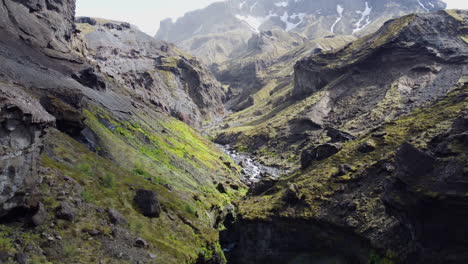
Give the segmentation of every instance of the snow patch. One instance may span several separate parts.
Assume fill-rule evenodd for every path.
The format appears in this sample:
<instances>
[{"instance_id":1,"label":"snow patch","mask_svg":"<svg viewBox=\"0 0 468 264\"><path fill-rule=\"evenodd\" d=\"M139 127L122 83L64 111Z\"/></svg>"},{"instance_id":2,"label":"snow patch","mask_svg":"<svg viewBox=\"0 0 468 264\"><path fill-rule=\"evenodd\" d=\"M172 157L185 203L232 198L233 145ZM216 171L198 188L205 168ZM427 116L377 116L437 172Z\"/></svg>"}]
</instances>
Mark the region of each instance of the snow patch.
<instances>
[{"instance_id":1,"label":"snow patch","mask_svg":"<svg viewBox=\"0 0 468 264\"><path fill-rule=\"evenodd\" d=\"M274 3L275 6L280 7L287 7L289 5L287 1L284 1L280 2Z\"/></svg>"},{"instance_id":2,"label":"snow patch","mask_svg":"<svg viewBox=\"0 0 468 264\"><path fill-rule=\"evenodd\" d=\"M200 25L200 27L192 33L195 34L193 35L200 33L203 28L203 25L204 24Z\"/></svg>"},{"instance_id":3,"label":"snow patch","mask_svg":"<svg viewBox=\"0 0 468 264\"><path fill-rule=\"evenodd\" d=\"M370 14L372 10L371 6L370 8L368 2L365 2L365 7L364 11L355 11L359 14L361 14L361 18L359 20L355 25L356 28L353 30L353 34L354 34L362 30L370 24L371 22L370 18Z\"/></svg>"},{"instance_id":4,"label":"snow patch","mask_svg":"<svg viewBox=\"0 0 468 264\"><path fill-rule=\"evenodd\" d=\"M236 18L242 21L248 25L252 30L253 31L257 33L259 32L259 29L262 24L273 16L275 15L270 12L270 13L268 16L264 17L255 17L251 15L245 15L247 16L241 15L236 15Z\"/></svg>"},{"instance_id":5,"label":"snow patch","mask_svg":"<svg viewBox=\"0 0 468 264\"><path fill-rule=\"evenodd\" d=\"M290 31L290 30L294 29L303 22L304 18L307 15L304 13L294 14L291 16L289 16L287 11L285 11L285 12L280 18L286 25L286 31ZM296 19L299 18L299 22L295 23L290 22L289 20L292 19Z\"/></svg>"},{"instance_id":6,"label":"snow patch","mask_svg":"<svg viewBox=\"0 0 468 264\"><path fill-rule=\"evenodd\" d=\"M424 5L420 0L418 0L419 5L427 12L430 12L430 10L425 6Z\"/></svg>"},{"instance_id":7,"label":"snow patch","mask_svg":"<svg viewBox=\"0 0 468 264\"><path fill-rule=\"evenodd\" d=\"M342 19L343 15L344 8L341 5L337 5L337 11L339 15L335 22L334 23L331 27L330 31L333 33L334 33L334 29L337 23Z\"/></svg>"}]
</instances>

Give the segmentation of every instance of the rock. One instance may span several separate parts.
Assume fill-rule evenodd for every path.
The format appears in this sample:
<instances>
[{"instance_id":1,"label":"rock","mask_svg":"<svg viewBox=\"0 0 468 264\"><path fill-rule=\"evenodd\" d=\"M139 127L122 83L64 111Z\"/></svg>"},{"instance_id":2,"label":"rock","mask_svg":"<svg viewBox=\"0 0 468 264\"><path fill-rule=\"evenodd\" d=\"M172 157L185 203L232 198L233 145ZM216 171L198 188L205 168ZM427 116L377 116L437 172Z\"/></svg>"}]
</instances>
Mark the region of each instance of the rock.
<instances>
[{"instance_id":1,"label":"rock","mask_svg":"<svg viewBox=\"0 0 468 264\"><path fill-rule=\"evenodd\" d=\"M82 230L85 234L86 233L93 237L97 236L102 235L102 232L98 230L92 230L84 229Z\"/></svg>"},{"instance_id":2,"label":"rock","mask_svg":"<svg viewBox=\"0 0 468 264\"><path fill-rule=\"evenodd\" d=\"M271 176L265 176L267 177L263 177L261 181L254 183L247 193L250 195L257 195L261 194L265 192L269 189L273 187L278 181L279 180Z\"/></svg>"},{"instance_id":3,"label":"rock","mask_svg":"<svg viewBox=\"0 0 468 264\"><path fill-rule=\"evenodd\" d=\"M150 259L156 259L157 257L157 255L155 254L149 253L148 256Z\"/></svg>"},{"instance_id":4,"label":"rock","mask_svg":"<svg viewBox=\"0 0 468 264\"><path fill-rule=\"evenodd\" d=\"M388 133L384 131L380 132L379 132L372 134L372 137L379 138L385 137Z\"/></svg>"},{"instance_id":5,"label":"rock","mask_svg":"<svg viewBox=\"0 0 468 264\"><path fill-rule=\"evenodd\" d=\"M15 256L15 260L20 264L27 264L28 262L28 255L24 253L17 253Z\"/></svg>"},{"instance_id":6,"label":"rock","mask_svg":"<svg viewBox=\"0 0 468 264\"><path fill-rule=\"evenodd\" d=\"M353 172L356 170L353 167L347 164L341 164L343 165L339 165L338 170L338 172L336 176L343 176L351 172Z\"/></svg>"},{"instance_id":7,"label":"rock","mask_svg":"<svg viewBox=\"0 0 468 264\"><path fill-rule=\"evenodd\" d=\"M356 138L350 134L340 130L333 128L328 128L327 131L327 136L331 138L331 143L342 142L353 140Z\"/></svg>"},{"instance_id":8,"label":"rock","mask_svg":"<svg viewBox=\"0 0 468 264\"><path fill-rule=\"evenodd\" d=\"M95 72L94 68L88 68L79 72L79 74L73 74L72 77L74 79L83 85L97 90L103 90L106 88L106 84L104 79Z\"/></svg>"},{"instance_id":9,"label":"rock","mask_svg":"<svg viewBox=\"0 0 468 264\"><path fill-rule=\"evenodd\" d=\"M64 201L57 207L56 212L57 218L69 221L73 221L76 219L77 215L77 214L71 203Z\"/></svg>"},{"instance_id":10,"label":"rock","mask_svg":"<svg viewBox=\"0 0 468 264\"><path fill-rule=\"evenodd\" d=\"M136 196L134 197L134 201L137 206L140 210L144 216L155 218L153 217L159 217L161 212L161 206L156 193L153 191L140 189L136 191Z\"/></svg>"},{"instance_id":11,"label":"rock","mask_svg":"<svg viewBox=\"0 0 468 264\"><path fill-rule=\"evenodd\" d=\"M340 145L327 143L328 144L323 144L316 147L310 151L308 150L303 151L302 155L301 156L301 169L305 169L309 167L313 161L318 161L323 160L334 155L340 151L341 150L341 146Z\"/></svg>"},{"instance_id":12,"label":"rock","mask_svg":"<svg viewBox=\"0 0 468 264\"><path fill-rule=\"evenodd\" d=\"M34 226L39 226L44 224L46 220L48 215L43 204L39 202L36 213L32 216L32 219L31 219Z\"/></svg>"},{"instance_id":13,"label":"rock","mask_svg":"<svg viewBox=\"0 0 468 264\"><path fill-rule=\"evenodd\" d=\"M373 152L376 148L377 147L377 143L375 141L371 140L367 140L367 141L360 145L358 149L358 151L362 153L366 153Z\"/></svg>"},{"instance_id":14,"label":"rock","mask_svg":"<svg viewBox=\"0 0 468 264\"><path fill-rule=\"evenodd\" d=\"M135 241L134 245L135 247L144 248L148 248L149 245L148 244L145 240L141 238L137 238Z\"/></svg>"},{"instance_id":15,"label":"rock","mask_svg":"<svg viewBox=\"0 0 468 264\"><path fill-rule=\"evenodd\" d=\"M91 25L96 25L97 23L98 22L94 19L89 17L77 17L75 20L76 23L85 23Z\"/></svg>"},{"instance_id":16,"label":"rock","mask_svg":"<svg viewBox=\"0 0 468 264\"><path fill-rule=\"evenodd\" d=\"M225 186L223 185L225 184L219 183L218 183L216 187L216 189L221 193L225 193L223 194L227 193L227 190Z\"/></svg>"},{"instance_id":17,"label":"rock","mask_svg":"<svg viewBox=\"0 0 468 264\"><path fill-rule=\"evenodd\" d=\"M39 180L38 173L38 162L42 149L42 137L45 133L45 128L50 125L55 121L54 117L47 113L37 100L26 94L19 86L6 84L0 81L0 141L1 145L0 158L0 217L6 215L12 208L26 206L25 194L36 187Z\"/></svg>"},{"instance_id":18,"label":"rock","mask_svg":"<svg viewBox=\"0 0 468 264\"><path fill-rule=\"evenodd\" d=\"M109 217L111 223L115 225L119 225L124 226L128 225L128 221L127 220L124 216L114 209L108 208L106 211Z\"/></svg>"},{"instance_id":19,"label":"rock","mask_svg":"<svg viewBox=\"0 0 468 264\"><path fill-rule=\"evenodd\" d=\"M283 198L283 200L289 204L295 204L301 201L302 197L299 189L297 185L295 184L289 184L287 189Z\"/></svg>"}]
</instances>

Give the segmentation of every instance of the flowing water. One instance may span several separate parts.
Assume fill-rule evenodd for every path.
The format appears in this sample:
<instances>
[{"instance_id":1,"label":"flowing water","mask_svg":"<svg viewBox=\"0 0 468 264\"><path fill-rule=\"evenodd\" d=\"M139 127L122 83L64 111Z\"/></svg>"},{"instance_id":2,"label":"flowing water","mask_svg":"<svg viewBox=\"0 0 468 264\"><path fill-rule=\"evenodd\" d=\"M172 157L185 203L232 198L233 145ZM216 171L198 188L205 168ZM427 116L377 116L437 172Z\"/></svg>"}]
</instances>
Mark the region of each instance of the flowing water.
<instances>
[{"instance_id":1,"label":"flowing water","mask_svg":"<svg viewBox=\"0 0 468 264\"><path fill-rule=\"evenodd\" d=\"M219 148L225 153L230 156L233 161L238 165L243 168L244 180L249 183L254 183L260 181L264 177L268 175L277 178L284 172L277 168L265 166L256 160L253 155L245 153L241 153L237 151L228 145L225 146L217 144L218 148Z\"/></svg>"}]
</instances>

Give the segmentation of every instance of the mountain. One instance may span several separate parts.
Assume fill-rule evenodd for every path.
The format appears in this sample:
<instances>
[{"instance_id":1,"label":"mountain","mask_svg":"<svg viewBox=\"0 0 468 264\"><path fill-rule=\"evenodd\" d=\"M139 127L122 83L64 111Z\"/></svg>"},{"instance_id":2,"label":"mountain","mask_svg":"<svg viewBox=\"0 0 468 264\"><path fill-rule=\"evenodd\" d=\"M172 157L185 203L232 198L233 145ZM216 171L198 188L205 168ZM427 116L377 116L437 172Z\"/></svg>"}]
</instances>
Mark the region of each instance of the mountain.
<instances>
[{"instance_id":1,"label":"mountain","mask_svg":"<svg viewBox=\"0 0 468 264\"><path fill-rule=\"evenodd\" d=\"M146 35L127 23L87 17L75 18L75 0L12 1L7 0L0 2L0 140L2 144L0 155L0 263L225 263L218 239L218 231L225 216L233 214L231 201L246 191L236 164L211 142L203 137L195 128L222 115L224 91L203 64L169 44Z\"/></svg>"},{"instance_id":2,"label":"mountain","mask_svg":"<svg viewBox=\"0 0 468 264\"><path fill-rule=\"evenodd\" d=\"M388 0L384 1L346 0L313 1L299 0L229 0L229 1L213 3L206 8L188 13L174 22L170 18L161 22L156 38L174 43L183 49L201 58L208 64L218 64L237 57L241 53L249 46L249 41L262 31L280 29L283 35L289 35L293 42L301 43L301 39L311 40L331 35L347 35L362 36L375 31L388 19L415 12L427 12L446 8L446 4L439 0Z\"/></svg>"},{"instance_id":3,"label":"mountain","mask_svg":"<svg viewBox=\"0 0 468 264\"><path fill-rule=\"evenodd\" d=\"M288 172L278 179L267 178L253 187L247 196L240 202L237 221L233 228L222 233L222 244L230 247L227 257L231 263L465 263L468 259L464 249L468 244L463 223L468 217L464 210L468 204L467 195L467 168L468 50L467 11L450 10L426 14L412 14L386 22L377 32L358 39L338 49L318 52L300 59L294 66L294 83L289 79L273 79L252 97L259 99L251 107L231 115L219 127L217 141L256 155L266 165L281 166Z\"/></svg>"},{"instance_id":4,"label":"mountain","mask_svg":"<svg viewBox=\"0 0 468 264\"><path fill-rule=\"evenodd\" d=\"M379 4L359 2L361 13L348 13L354 2L316 2L337 11L324 28L336 30L356 30L352 22L340 22L348 15L367 21L365 7L372 8L367 29L374 33L348 33L309 37L299 29L318 26L307 15L294 17L308 22L288 30L273 18L262 26L258 33L235 16L274 11L256 10L257 5L279 12L296 5L315 6L314 2L233 2L240 13L232 15L232 31L249 30L248 40L233 59L208 66L170 43L148 36L126 22L89 17L75 17L75 0L2 0L0 4L0 204L0 263L228 264L338 263L343 264L464 264L468 262L468 179L468 10L443 10L411 14L387 21L379 29L371 30L370 18ZM407 8L439 7L437 2L403 2ZM229 12L211 16L211 26L227 31L216 15L229 18ZM206 45L215 45L218 39L230 42L226 34ZM217 3L195 14L230 3ZM391 11L400 13L402 5Z\"/></svg>"}]
</instances>

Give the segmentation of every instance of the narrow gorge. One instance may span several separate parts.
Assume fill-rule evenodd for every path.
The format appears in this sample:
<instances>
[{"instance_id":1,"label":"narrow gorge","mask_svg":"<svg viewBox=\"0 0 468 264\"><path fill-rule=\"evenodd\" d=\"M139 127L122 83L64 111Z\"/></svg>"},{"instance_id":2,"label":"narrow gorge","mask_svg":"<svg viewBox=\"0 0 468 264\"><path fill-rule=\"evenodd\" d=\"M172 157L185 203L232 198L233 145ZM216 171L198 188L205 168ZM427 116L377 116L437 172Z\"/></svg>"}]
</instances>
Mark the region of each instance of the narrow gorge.
<instances>
[{"instance_id":1,"label":"narrow gorge","mask_svg":"<svg viewBox=\"0 0 468 264\"><path fill-rule=\"evenodd\" d=\"M442 0L334 0L324 1L234 0L215 2L203 9L189 12L176 21L164 20L154 38L126 21L76 15L76 0L4 0L0 2L0 215L0 263L39 264L150 264L468 264L468 40L468 10L448 9Z\"/></svg>"}]
</instances>

